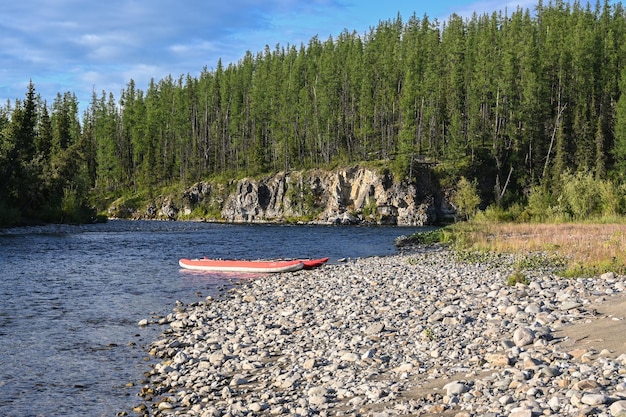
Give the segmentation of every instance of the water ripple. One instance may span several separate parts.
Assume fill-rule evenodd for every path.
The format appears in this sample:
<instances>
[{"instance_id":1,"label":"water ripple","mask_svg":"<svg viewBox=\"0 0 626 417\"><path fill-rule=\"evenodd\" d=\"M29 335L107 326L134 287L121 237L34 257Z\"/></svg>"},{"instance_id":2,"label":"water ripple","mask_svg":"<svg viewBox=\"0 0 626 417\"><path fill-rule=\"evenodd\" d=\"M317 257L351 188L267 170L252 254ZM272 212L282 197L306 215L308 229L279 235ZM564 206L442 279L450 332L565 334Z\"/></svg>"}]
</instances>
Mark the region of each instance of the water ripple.
<instances>
[{"instance_id":1,"label":"water ripple","mask_svg":"<svg viewBox=\"0 0 626 417\"><path fill-rule=\"evenodd\" d=\"M170 313L176 300L191 302L218 292L242 276L219 277L179 270L178 258L207 256L221 258L290 258L331 256L331 262L344 258L392 254L394 237L413 233L417 228L288 226L255 225L251 226L197 223L144 221L112 221L105 224L80 226L57 225L0 230L0 353L0 415L16 417L43 415L50 417L71 415L110 416L124 410L130 414L137 388L127 387L126 383L140 381L148 366L144 361L147 345L163 331L159 326L138 327L138 320Z\"/></svg>"}]
</instances>

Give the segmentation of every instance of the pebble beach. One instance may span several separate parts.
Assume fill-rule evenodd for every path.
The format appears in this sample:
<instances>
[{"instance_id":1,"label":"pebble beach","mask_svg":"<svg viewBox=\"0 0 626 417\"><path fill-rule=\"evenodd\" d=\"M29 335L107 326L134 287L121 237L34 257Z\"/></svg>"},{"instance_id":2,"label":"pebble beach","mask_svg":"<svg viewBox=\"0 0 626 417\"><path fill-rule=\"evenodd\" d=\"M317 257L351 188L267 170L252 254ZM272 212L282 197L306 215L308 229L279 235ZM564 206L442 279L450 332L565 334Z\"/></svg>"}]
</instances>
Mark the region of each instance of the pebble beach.
<instances>
[{"instance_id":1,"label":"pebble beach","mask_svg":"<svg viewBox=\"0 0 626 417\"><path fill-rule=\"evenodd\" d=\"M455 262L452 252L440 247L412 247L392 256L353 259L311 270L265 276L239 284L201 302L177 305L168 316L143 320L140 325L163 326L163 335L148 347L153 364L139 389L133 411L146 416L377 416L526 417L541 416L587 416L626 417L626 303L626 278L610 273L594 278L565 279L543 270L523 271L529 281L512 285L506 281L513 271L513 260L503 257L497 264Z\"/></svg>"}]
</instances>

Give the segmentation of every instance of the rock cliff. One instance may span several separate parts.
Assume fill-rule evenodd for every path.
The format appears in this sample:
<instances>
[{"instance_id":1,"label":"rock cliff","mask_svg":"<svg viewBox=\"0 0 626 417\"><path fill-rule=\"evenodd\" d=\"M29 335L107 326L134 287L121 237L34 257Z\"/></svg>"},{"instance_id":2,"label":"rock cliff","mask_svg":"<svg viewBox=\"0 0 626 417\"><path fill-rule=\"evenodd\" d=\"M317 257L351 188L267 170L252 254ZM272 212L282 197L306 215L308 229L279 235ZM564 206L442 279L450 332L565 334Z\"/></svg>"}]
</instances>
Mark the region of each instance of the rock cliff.
<instances>
[{"instance_id":1,"label":"rock cliff","mask_svg":"<svg viewBox=\"0 0 626 417\"><path fill-rule=\"evenodd\" d=\"M424 169L414 182L395 181L392 174L387 171L381 173L371 169L356 166L332 171L313 170L302 172L280 172L274 175L258 179L245 178L226 187L203 182L195 184L183 194L180 209L170 200L163 201L156 217L175 219L189 217L198 212L213 213L206 220L219 220L229 222L268 222L301 221L326 224L352 224L365 223L418 226L435 224L454 216L454 211L433 179L429 169Z\"/></svg>"}]
</instances>

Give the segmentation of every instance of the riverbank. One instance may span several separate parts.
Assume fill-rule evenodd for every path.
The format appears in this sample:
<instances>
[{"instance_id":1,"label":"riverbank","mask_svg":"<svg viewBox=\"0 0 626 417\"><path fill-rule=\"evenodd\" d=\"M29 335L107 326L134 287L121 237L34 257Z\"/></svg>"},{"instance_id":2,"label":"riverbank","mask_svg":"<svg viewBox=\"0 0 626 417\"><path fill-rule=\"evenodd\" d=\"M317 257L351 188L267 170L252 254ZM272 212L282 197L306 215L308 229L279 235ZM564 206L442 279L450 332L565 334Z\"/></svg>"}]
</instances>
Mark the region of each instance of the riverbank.
<instances>
[{"instance_id":1,"label":"riverbank","mask_svg":"<svg viewBox=\"0 0 626 417\"><path fill-rule=\"evenodd\" d=\"M150 353L158 359L139 395L144 399L134 410L147 415L230 416L247 415L340 415L391 416L396 415L485 416L594 415L617 416L626 412L625 278L609 274L595 278L563 279L541 270L525 271L529 284L507 285L507 277L514 271L513 260L503 257L500 266L455 263L450 252L442 248L412 249L393 256L358 259L314 270L264 277L236 287L204 302L178 306L163 322L169 323L162 337L151 345Z\"/></svg>"}]
</instances>

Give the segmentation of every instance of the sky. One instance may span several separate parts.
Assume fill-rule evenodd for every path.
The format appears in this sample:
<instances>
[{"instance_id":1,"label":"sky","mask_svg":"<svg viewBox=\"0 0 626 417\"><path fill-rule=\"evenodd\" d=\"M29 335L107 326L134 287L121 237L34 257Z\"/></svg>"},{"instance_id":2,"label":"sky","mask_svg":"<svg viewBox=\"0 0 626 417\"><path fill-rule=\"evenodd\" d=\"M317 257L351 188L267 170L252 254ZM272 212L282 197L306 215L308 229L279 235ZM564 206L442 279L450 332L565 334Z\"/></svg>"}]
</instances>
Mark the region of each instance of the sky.
<instances>
[{"instance_id":1,"label":"sky","mask_svg":"<svg viewBox=\"0 0 626 417\"><path fill-rule=\"evenodd\" d=\"M146 91L151 78L156 82L170 75L176 79L181 75L197 77L204 68L215 69L220 58L223 64L237 63L249 50L254 56L268 45L272 51L278 43L282 46L306 44L316 35L322 42L331 37L335 38L346 29L363 35L382 21L395 19L399 14L405 22L413 15L444 21L453 13L463 16L515 9L519 7L532 9L536 1L451 0L160 0L18 0L4 3L0 9L0 106L25 98L28 84L32 79L36 91L50 106L58 93L73 92L76 96L82 110L87 109L94 91L99 98L103 91L114 95L117 100L132 78L137 88Z\"/></svg>"}]
</instances>

